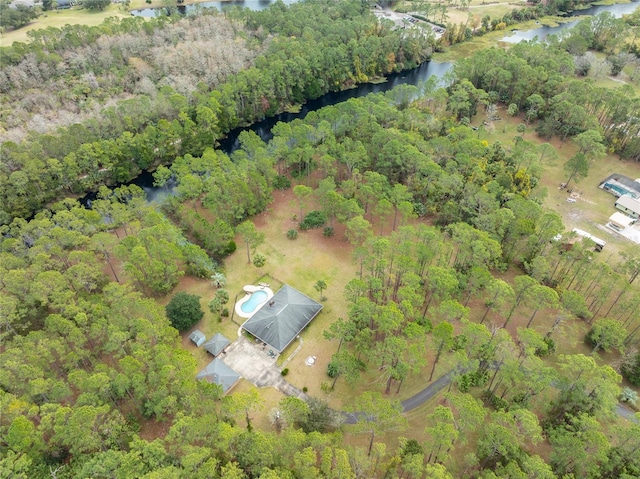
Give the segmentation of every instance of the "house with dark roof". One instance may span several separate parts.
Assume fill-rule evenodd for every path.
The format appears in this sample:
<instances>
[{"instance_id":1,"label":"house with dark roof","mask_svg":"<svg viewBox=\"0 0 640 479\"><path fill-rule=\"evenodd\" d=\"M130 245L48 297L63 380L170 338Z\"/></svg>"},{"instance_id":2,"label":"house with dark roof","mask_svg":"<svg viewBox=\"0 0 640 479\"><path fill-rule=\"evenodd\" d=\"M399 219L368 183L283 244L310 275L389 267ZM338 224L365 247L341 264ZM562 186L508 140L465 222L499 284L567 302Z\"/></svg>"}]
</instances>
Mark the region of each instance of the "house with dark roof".
<instances>
[{"instance_id":1,"label":"house with dark roof","mask_svg":"<svg viewBox=\"0 0 640 479\"><path fill-rule=\"evenodd\" d=\"M215 357L221 354L227 346L231 343L229 339L219 333L217 333L203 345L204 349Z\"/></svg>"},{"instance_id":2,"label":"house with dark roof","mask_svg":"<svg viewBox=\"0 0 640 479\"><path fill-rule=\"evenodd\" d=\"M223 362L220 358L217 358L212 361L201 371L196 375L196 379L201 380L205 380L211 383L216 384L222 387L224 393L228 392L239 380L240 376Z\"/></svg>"},{"instance_id":3,"label":"house with dark roof","mask_svg":"<svg viewBox=\"0 0 640 479\"><path fill-rule=\"evenodd\" d=\"M206 336L202 332L198 330L194 330L189 336L189 339L199 347L206 341Z\"/></svg>"},{"instance_id":4,"label":"house with dark roof","mask_svg":"<svg viewBox=\"0 0 640 479\"><path fill-rule=\"evenodd\" d=\"M322 310L323 306L304 294L288 285L284 285L269 301L264 303L242 326L243 329L273 349L281 353L317 315Z\"/></svg>"}]
</instances>

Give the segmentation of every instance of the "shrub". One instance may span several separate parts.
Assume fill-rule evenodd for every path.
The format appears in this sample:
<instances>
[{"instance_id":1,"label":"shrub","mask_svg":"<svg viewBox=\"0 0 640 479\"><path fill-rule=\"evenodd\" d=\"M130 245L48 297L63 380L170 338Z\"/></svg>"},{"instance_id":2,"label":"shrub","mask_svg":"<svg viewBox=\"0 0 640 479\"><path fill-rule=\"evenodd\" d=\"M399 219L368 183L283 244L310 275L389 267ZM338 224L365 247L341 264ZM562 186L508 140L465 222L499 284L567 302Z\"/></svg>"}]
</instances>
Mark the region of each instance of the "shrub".
<instances>
[{"instance_id":1,"label":"shrub","mask_svg":"<svg viewBox=\"0 0 640 479\"><path fill-rule=\"evenodd\" d=\"M300 224L300 229L305 230L318 228L324 225L326 221L326 217L322 211L315 210L308 213Z\"/></svg>"},{"instance_id":2,"label":"shrub","mask_svg":"<svg viewBox=\"0 0 640 479\"><path fill-rule=\"evenodd\" d=\"M487 403L491 405L495 410L500 410L504 411L508 409L509 403L505 400L487 390L483 392L483 397Z\"/></svg>"},{"instance_id":3,"label":"shrub","mask_svg":"<svg viewBox=\"0 0 640 479\"><path fill-rule=\"evenodd\" d=\"M327 366L327 375L332 378L335 378L339 373L339 371L337 365L332 362L330 362Z\"/></svg>"},{"instance_id":4,"label":"shrub","mask_svg":"<svg viewBox=\"0 0 640 479\"><path fill-rule=\"evenodd\" d=\"M556 349L554 340L551 338L546 337L542 339L546 343L546 348L538 348L535 353L537 357L542 357L555 353Z\"/></svg>"},{"instance_id":5,"label":"shrub","mask_svg":"<svg viewBox=\"0 0 640 479\"><path fill-rule=\"evenodd\" d=\"M334 230L333 227L327 226L326 226L323 231L323 235L326 237L330 237L334 234Z\"/></svg>"},{"instance_id":6,"label":"shrub","mask_svg":"<svg viewBox=\"0 0 640 479\"><path fill-rule=\"evenodd\" d=\"M222 256L227 256L231 254L236 251L237 247L235 241L231 240L222 251Z\"/></svg>"},{"instance_id":7,"label":"shrub","mask_svg":"<svg viewBox=\"0 0 640 479\"><path fill-rule=\"evenodd\" d=\"M451 351L457 351L461 350L465 348L468 342L468 340L466 336L462 334L461 335L455 336L453 339L453 343L451 349Z\"/></svg>"},{"instance_id":8,"label":"shrub","mask_svg":"<svg viewBox=\"0 0 640 479\"><path fill-rule=\"evenodd\" d=\"M278 175L274 180L273 185L274 189L281 190L285 190L291 187L291 181L286 176Z\"/></svg>"},{"instance_id":9,"label":"shrub","mask_svg":"<svg viewBox=\"0 0 640 479\"><path fill-rule=\"evenodd\" d=\"M281 372L282 377L283 376L285 376L289 373L289 369L288 368L284 368Z\"/></svg>"},{"instance_id":10,"label":"shrub","mask_svg":"<svg viewBox=\"0 0 640 479\"><path fill-rule=\"evenodd\" d=\"M287 231L287 238L292 240L297 239L298 235L298 234L297 230L293 229L291 229Z\"/></svg>"},{"instance_id":11,"label":"shrub","mask_svg":"<svg viewBox=\"0 0 640 479\"><path fill-rule=\"evenodd\" d=\"M308 389L305 385L302 389L303 393L307 393L308 391Z\"/></svg>"},{"instance_id":12,"label":"shrub","mask_svg":"<svg viewBox=\"0 0 640 479\"><path fill-rule=\"evenodd\" d=\"M266 257L260 254L255 254L253 260L254 267L255 266L259 268L262 267L266 264Z\"/></svg>"},{"instance_id":13,"label":"shrub","mask_svg":"<svg viewBox=\"0 0 640 479\"><path fill-rule=\"evenodd\" d=\"M477 371L470 374L471 385L477 387L484 386L488 381L489 376L488 372L484 371L484 372Z\"/></svg>"},{"instance_id":14,"label":"shrub","mask_svg":"<svg viewBox=\"0 0 640 479\"><path fill-rule=\"evenodd\" d=\"M626 364L622 366L621 371L623 375L631 384L636 386L640 386L640 354L638 354L635 359L631 364Z\"/></svg>"},{"instance_id":15,"label":"shrub","mask_svg":"<svg viewBox=\"0 0 640 479\"><path fill-rule=\"evenodd\" d=\"M222 309L221 316L224 317L229 317L229 309L225 307L225 308Z\"/></svg>"},{"instance_id":16,"label":"shrub","mask_svg":"<svg viewBox=\"0 0 640 479\"><path fill-rule=\"evenodd\" d=\"M468 392L471 386L471 381L470 374L464 374L457 379L457 386L460 392L464 393Z\"/></svg>"},{"instance_id":17,"label":"shrub","mask_svg":"<svg viewBox=\"0 0 640 479\"><path fill-rule=\"evenodd\" d=\"M413 455L422 454L424 453L424 450L420 443L414 439L409 439L402 448L401 457L405 457Z\"/></svg>"},{"instance_id":18,"label":"shrub","mask_svg":"<svg viewBox=\"0 0 640 479\"><path fill-rule=\"evenodd\" d=\"M165 308L166 314L173 327L180 331L188 330L205 316L200 305L200 296L192 295L182 292L176 294Z\"/></svg>"}]
</instances>

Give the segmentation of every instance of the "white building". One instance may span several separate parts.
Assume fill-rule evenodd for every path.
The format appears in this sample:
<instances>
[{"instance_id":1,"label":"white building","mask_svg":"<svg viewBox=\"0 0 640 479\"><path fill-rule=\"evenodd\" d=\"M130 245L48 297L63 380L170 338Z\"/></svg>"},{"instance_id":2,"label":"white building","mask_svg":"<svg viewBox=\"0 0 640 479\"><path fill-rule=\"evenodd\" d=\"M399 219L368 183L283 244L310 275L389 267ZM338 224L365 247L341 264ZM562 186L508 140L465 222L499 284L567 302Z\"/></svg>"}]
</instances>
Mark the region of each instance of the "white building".
<instances>
[{"instance_id":1,"label":"white building","mask_svg":"<svg viewBox=\"0 0 640 479\"><path fill-rule=\"evenodd\" d=\"M616 208L622 211L628 215L634 218L640 218L640 201L631 197L627 195L621 195L617 200L615 204Z\"/></svg>"}]
</instances>

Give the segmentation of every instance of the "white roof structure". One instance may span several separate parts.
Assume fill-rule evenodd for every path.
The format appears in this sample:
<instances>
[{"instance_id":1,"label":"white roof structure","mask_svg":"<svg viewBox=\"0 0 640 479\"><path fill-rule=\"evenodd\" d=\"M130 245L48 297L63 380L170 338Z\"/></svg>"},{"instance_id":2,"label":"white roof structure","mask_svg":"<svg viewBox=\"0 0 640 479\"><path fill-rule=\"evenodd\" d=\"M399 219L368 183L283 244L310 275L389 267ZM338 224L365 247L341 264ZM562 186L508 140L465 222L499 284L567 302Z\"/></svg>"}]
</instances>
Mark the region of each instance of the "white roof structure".
<instances>
[{"instance_id":1,"label":"white roof structure","mask_svg":"<svg viewBox=\"0 0 640 479\"><path fill-rule=\"evenodd\" d=\"M578 235L582 237L587 238L593 241L596 245L596 249L599 251L603 249L606 244L606 241L596 237L585 231L575 228L571 231L575 232Z\"/></svg>"},{"instance_id":2,"label":"white roof structure","mask_svg":"<svg viewBox=\"0 0 640 479\"><path fill-rule=\"evenodd\" d=\"M631 197L632 196L624 195L619 197L616 202L616 206L620 205L636 214L640 215L640 201Z\"/></svg>"},{"instance_id":3,"label":"white roof structure","mask_svg":"<svg viewBox=\"0 0 640 479\"><path fill-rule=\"evenodd\" d=\"M626 228L636 221L635 219L628 216L620 212L614 212L609 218L609 222L618 228L622 229Z\"/></svg>"}]
</instances>

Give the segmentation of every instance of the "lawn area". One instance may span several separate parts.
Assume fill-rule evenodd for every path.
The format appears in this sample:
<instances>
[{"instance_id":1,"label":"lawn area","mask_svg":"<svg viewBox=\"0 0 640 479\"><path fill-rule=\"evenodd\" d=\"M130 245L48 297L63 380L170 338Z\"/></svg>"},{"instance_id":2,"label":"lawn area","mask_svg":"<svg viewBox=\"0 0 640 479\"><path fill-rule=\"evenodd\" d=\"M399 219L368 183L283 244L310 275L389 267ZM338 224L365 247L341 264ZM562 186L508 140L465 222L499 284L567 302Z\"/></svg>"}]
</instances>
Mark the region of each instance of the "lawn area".
<instances>
[{"instance_id":1,"label":"lawn area","mask_svg":"<svg viewBox=\"0 0 640 479\"><path fill-rule=\"evenodd\" d=\"M26 32L37 29L44 29L50 27L60 28L68 24L81 24L91 26L98 25L105 19L109 17L116 17L125 18L131 15L119 5L112 4L104 10L100 11L94 11L76 7L69 9L44 12L38 19L23 27L15 30L4 32L0 35L0 42L1 46L8 46L15 42L26 42L30 40ZM143 4L145 0L136 0Z\"/></svg>"},{"instance_id":2,"label":"lawn area","mask_svg":"<svg viewBox=\"0 0 640 479\"><path fill-rule=\"evenodd\" d=\"M267 275L274 280L266 280L276 292L279 284L288 284L319 302L319 294L313 287L320 278L328 284L323 294L326 298L321 312L301 334L302 347L293 358L289 357L301 343L297 340L292 342L279 358L278 365L290 358L286 365L290 372L286 379L300 389L306 386L310 395L316 397L324 397L320 384L330 379L326 374L326 367L337 347L338 342L330 343L323 338L323 331L338 318L347 316L347 306L343 293L346 283L355 276L357 268L351 257L351 246L343 238L342 230L337 227L334 237L326 238L322 235L322 229L300 232L297 240L291 240L286 237L287 230L298 227L293 218L299 211L291 189L285 191L274 191L274 200L266 211L253 219L258 229L265 233L266 241L256 249L267 258L266 265L260 269L247 262L246 248L239 238L237 251L225 260L227 287L231 297L229 309L233 308L235 295L246 285L264 281L262 277ZM207 334L228 328L236 330L230 339L237 337L238 326L227 319L220 323L205 315L200 329ZM316 363L310 367L304 363L308 356L316 356Z\"/></svg>"},{"instance_id":3,"label":"lawn area","mask_svg":"<svg viewBox=\"0 0 640 479\"><path fill-rule=\"evenodd\" d=\"M324 237L321 229L300 232L296 240L287 239L286 232L298 226L294 216L301 213L290 189L285 191L274 191L274 200L265 212L252 219L258 229L265 233L266 241L256 249L268 259L262 269L247 263L246 249L238 237L238 250L225 260L227 288L230 294L229 311L233 309L236 297L245 285L268 281L275 291L285 282L316 300L320 299L314 285L319 278L327 282L328 288L324 293L323 310L306 329L280 356L277 364L290 370L286 380L300 389L306 387L310 396L324 399L334 409L345 410L354 397L367 390L384 391L385 386L381 371L374 367L365 372L355 387L338 377L334 391L328 392L322 385L329 385L334 381L326 375L326 368L339 343L324 340L323 333L334 320L349 315L343 293L346 283L358 274L358 266L351 256L352 247L343 238L343 227L335 224L336 234L329 238ZM627 240L610 236L598 227L614 210L614 197L597 188L600 180L615 171L634 177L640 177L640 165L622 162L613 155L593 163L589 176L574 188L581 192L581 200L572 204L566 202L567 191L557 189L558 184L566 180L562 165L577 150L570 140L563 143L554 138L551 142L560 154L557 159L544 161L541 187L548 191L543 204L562 215L567 230L577 226L605 239L608 243L600 259L618 261L617 252L628 245ZM208 281L183 278L178 289L202 296L202 305L207 314L197 327L209 337L218 331L233 340L237 337L240 319L224 318L220 323L205 307L216 291ZM563 322L553 335L558 353L590 353L590 348L582 341L590 326L583 321L572 319ZM479 130L478 136L491 142L500 141L508 149L512 148L521 119L509 117L504 110L498 113L504 119ZM389 397L401 400L407 399L425 387L435 354L428 347L427 364L420 373L409 376L396 395L397 384L393 385ZM550 329L557 315L556 311L540 310L532 327L544 334ZM531 311L522 306L514 314L507 328L513 334L527 323ZM184 334L183 345L194 354L201 368L211 360L207 353L191 344ZM453 367L453 356L444 354L434 373L434 380ZM426 404L408 414L413 424L423 424L422 419L432 408ZM471 320L479 321L485 310L482 300L470 301ZM529 125L523 136L533 149L543 142ZM487 316L487 323L501 326L505 318L492 312ZM499 276L509 282L523 271L512 268ZM311 355L317 358L313 366L305 365L305 359ZM263 390L261 395L282 397L279 393ZM255 414L266 422L266 410ZM484 116L478 115L471 123L480 124ZM243 382L242 388L252 388L250 384ZM442 398L438 394L429 404ZM352 438L356 443L365 437Z\"/></svg>"},{"instance_id":4,"label":"lawn area","mask_svg":"<svg viewBox=\"0 0 640 479\"><path fill-rule=\"evenodd\" d=\"M554 146L558 154L556 159L543 159L543 171L539 187L546 189L546 194L543 198L543 205L555 211L562 217L566 230L579 228L607 241L607 245L601 256L605 260L610 260L614 265L618 260L618 252L634 245L630 241L604 227L610 215L617 211L614 206L616 198L597 187L602 180L614 172L622 174L633 179L640 178L640 163L623 161L616 155L610 154L591 163L588 176L577 183L572 182L569 188L580 194L577 202L569 204L566 200L569 196L567 190L558 190L559 184L566 181L567 176L563 168L566 161L578 151L575 145L569 138L563 142L555 137L547 142ZM498 115L503 119L478 130L479 137L490 142L500 141L507 148L513 148L514 138L518 135L517 126L524 121L518 117L509 117L502 105ZM523 137L533 149L548 141L537 136L534 125L528 125ZM484 119L484 114L480 114L471 121L475 125L481 124Z\"/></svg>"},{"instance_id":5,"label":"lawn area","mask_svg":"<svg viewBox=\"0 0 640 479\"><path fill-rule=\"evenodd\" d=\"M632 81L632 77L637 67L633 64L627 64L617 77L610 76L610 67L605 60L606 54L599 52L591 52L595 57L595 61L592 62L592 67L587 78L592 79L597 86L609 88L619 88L625 86L632 88L636 96L640 94L640 75L636 75Z\"/></svg>"}]
</instances>

